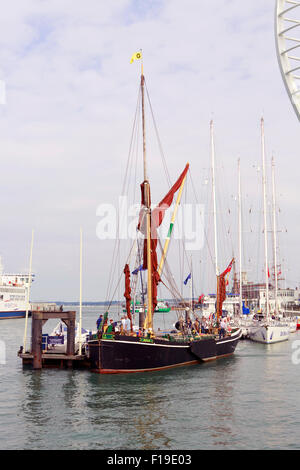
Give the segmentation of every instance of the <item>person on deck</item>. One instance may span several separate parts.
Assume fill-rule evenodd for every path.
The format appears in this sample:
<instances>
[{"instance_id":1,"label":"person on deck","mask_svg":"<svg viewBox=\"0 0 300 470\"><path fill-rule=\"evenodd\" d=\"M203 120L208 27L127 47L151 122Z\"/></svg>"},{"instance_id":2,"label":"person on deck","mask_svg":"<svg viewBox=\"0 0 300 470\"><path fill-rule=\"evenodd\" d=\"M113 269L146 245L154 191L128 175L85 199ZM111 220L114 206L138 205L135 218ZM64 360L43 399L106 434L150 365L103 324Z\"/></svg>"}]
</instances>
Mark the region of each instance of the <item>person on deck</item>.
<instances>
[{"instance_id":1,"label":"person on deck","mask_svg":"<svg viewBox=\"0 0 300 470\"><path fill-rule=\"evenodd\" d=\"M115 331L115 325L113 321L113 319L110 319L111 332L114 333Z\"/></svg>"},{"instance_id":2,"label":"person on deck","mask_svg":"<svg viewBox=\"0 0 300 470\"><path fill-rule=\"evenodd\" d=\"M196 333L199 334L200 332L200 323L198 318L196 316L196 321L195 319L194 324L193 326Z\"/></svg>"},{"instance_id":3,"label":"person on deck","mask_svg":"<svg viewBox=\"0 0 300 470\"><path fill-rule=\"evenodd\" d=\"M97 330L98 330L101 323L103 319L103 315L99 315L99 319L98 317L96 324L97 326Z\"/></svg>"},{"instance_id":4,"label":"person on deck","mask_svg":"<svg viewBox=\"0 0 300 470\"><path fill-rule=\"evenodd\" d=\"M121 319L121 334L125 334L125 316L122 316Z\"/></svg>"},{"instance_id":5,"label":"person on deck","mask_svg":"<svg viewBox=\"0 0 300 470\"><path fill-rule=\"evenodd\" d=\"M219 339L222 339L220 338L225 337L226 333L226 329L227 325L225 320L226 319L222 318L220 324Z\"/></svg>"},{"instance_id":6,"label":"person on deck","mask_svg":"<svg viewBox=\"0 0 300 470\"><path fill-rule=\"evenodd\" d=\"M131 323L129 318L127 314L125 317L125 328L126 334L129 334L131 329Z\"/></svg>"}]
</instances>

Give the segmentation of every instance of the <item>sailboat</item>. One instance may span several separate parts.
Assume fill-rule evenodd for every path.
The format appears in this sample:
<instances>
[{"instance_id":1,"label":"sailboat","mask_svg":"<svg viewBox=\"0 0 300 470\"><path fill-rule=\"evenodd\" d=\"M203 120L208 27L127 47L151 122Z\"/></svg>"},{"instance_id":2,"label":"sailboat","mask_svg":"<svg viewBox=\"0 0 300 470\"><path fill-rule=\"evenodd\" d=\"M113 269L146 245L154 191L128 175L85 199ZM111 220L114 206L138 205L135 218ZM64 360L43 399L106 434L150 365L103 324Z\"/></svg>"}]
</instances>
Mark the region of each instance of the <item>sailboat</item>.
<instances>
[{"instance_id":1,"label":"sailboat","mask_svg":"<svg viewBox=\"0 0 300 470\"><path fill-rule=\"evenodd\" d=\"M270 313L269 285L268 252L267 204L266 183L265 147L264 120L262 117L261 122L261 136L262 158L262 169L264 220L264 237L265 259L265 293L264 316L249 328L249 338L254 341L266 344L276 343L288 340L290 332L289 325L280 321L272 319ZM274 191L273 193L273 236L276 236L276 226L274 230ZM277 284L276 282L275 295L275 309L274 313L276 317L277 299ZM276 237L274 244L275 250L275 271L277 270L276 265Z\"/></svg>"},{"instance_id":2,"label":"sailboat","mask_svg":"<svg viewBox=\"0 0 300 470\"><path fill-rule=\"evenodd\" d=\"M115 332L107 325L108 311L104 316L97 333L88 342L88 349L93 371L104 374L129 373L157 371L175 367L201 363L233 354L241 335L241 329L235 329L230 333L221 338L217 328L206 334L202 335L183 326L178 330L171 329L163 332L154 330L154 313L157 306L157 287L161 281L162 267L165 260L170 236L166 241L159 267L157 260L157 229L161 225L166 211L171 205L176 192L178 194L176 204L180 198L189 168L189 163L166 195L155 209L151 210L150 185L147 171L145 125L145 78L142 65L140 85L142 120L143 152L143 168L144 180L141 186L141 208L139 218L138 229L144 236L143 263L143 271L147 270L147 288L146 305L139 311L139 331L135 331L132 320L131 307L130 270L127 262L124 269L125 279L125 294L127 315L130 321L130 330L126 335L123 331ZM226 271L218 276L218 321L222 311L222 304L224 300ZM141 53L136 53L134 59L141 59ZM168 232L171 236L173 224Z\"/></svg>"}]
</instances>

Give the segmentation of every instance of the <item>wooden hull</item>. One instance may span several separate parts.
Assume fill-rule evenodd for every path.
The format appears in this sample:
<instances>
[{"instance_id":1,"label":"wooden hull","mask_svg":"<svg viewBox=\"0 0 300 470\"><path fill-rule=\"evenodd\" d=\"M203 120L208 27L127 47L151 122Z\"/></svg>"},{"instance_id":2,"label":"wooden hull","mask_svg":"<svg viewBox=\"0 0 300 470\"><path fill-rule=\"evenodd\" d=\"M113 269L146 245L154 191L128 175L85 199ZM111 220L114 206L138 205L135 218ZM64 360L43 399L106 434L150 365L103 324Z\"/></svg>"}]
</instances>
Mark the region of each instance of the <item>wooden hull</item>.
<instances>
[{"instance_id":1,"label":"wooden hull","mask_svg":"<svg viewBox=\"0 0 300 470\"><path fill-rule=\"evenodd\" d=\"M121 336L111 339L90 340L88 344L89 356L91 362L93 371L104 374L130 373L163 370L165 369L208 361L233 354L237 344L241 336L241 330L237 330L233 335L220 339L213 337L203 337L190 342L178 341L171 341L159 339L144 341L140 338L127 336Z\"/></svg>"}]
</instances>

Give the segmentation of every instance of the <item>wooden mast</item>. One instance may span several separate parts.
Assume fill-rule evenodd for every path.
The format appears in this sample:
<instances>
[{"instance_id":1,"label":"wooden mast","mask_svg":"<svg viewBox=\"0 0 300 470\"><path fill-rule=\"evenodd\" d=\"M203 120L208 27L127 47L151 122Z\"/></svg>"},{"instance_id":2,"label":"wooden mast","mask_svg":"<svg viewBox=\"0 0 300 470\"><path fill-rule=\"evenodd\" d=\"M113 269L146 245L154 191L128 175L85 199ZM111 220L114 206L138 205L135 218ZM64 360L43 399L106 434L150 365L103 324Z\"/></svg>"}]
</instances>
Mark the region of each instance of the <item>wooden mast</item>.
<instances>
[{"instance_id":1,"label":"wooden mast","mask_svg":"<svg viewBox=\"0 0 300 470\"><path fill-rule=\"evenodd\" d=\"M152 270L151 247L151 217L150 186L147 173L146 146L145 118L144 93L144 84L145 80L143 72L143 60L142 58L141 69L141 84L142 106L142 120L143 142L143 152L144 174L144 197L145 205L147 210L146 214L147 234L147 314L145 324L147 328L152 330L152 312L153 308L152 303Z\"/></svg>"}]
</instances>

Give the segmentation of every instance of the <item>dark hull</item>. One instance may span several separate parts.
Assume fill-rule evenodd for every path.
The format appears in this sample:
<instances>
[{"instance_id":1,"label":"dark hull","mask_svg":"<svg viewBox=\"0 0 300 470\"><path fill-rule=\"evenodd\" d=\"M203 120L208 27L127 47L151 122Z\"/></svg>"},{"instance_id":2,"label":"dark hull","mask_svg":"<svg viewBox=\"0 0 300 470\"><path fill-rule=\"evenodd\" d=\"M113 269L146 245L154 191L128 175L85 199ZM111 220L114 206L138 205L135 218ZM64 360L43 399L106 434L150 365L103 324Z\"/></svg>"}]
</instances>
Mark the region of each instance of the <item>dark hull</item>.
<instances>
[{"instance_id":1,"label":"dark hull","mask_svg":"<svg viewBox=\"0 0 300 470\"><path fill-rule=\"evenodd\" d=\"M0 314L0 320L14 319L25 318L26 314L26 311L1 311Z\"/></svg>"},{"instance_id":2,"label":"dark hull","mask_svg":"<svg viewBox=\"0 0 300 470\"><path fill-rule=\"evenodd\" d=\"M156 339L152 342L141 342L139 338L124 336L120 336L115 339L109 339L93 340L88 342L89 355L92 365L92 370L101 373L131 373L138 372L153 371L203 362L212 360L233 354L237 344L241 336L241 330L237 330L232 336L224 338L220 340L212 337L194 341L190 342L173 342L160 339Z\"/></svg>"}]
</instances>

